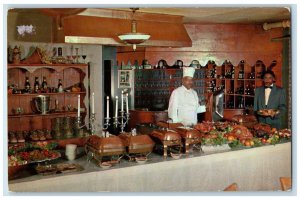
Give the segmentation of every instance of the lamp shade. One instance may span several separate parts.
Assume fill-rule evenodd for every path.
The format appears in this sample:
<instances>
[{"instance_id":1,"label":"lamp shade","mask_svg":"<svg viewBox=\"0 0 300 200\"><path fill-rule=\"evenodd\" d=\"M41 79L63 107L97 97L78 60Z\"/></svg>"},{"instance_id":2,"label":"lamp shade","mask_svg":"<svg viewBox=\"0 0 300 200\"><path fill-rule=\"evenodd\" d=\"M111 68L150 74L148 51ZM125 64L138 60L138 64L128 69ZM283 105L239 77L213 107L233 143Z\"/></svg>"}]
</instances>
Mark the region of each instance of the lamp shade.
<instances>
[{"instance_id":1,"label":"lamp shade","mask_svg":"<svg viewBox=\"0 0 300 200\"><path fill-rule=\"evenodd\" d=\"M140 44L149 39L150 37L150 35L148 34L139 33L135 33L131 32L133 33L127 33L119 35L118 34L119 39L128 44Z\"/></svg>"},{"instance_id":2,"label":"lamp shade","mask_svg":"<svg viewBox=\"0 0 300 200\"><path fill-rule=\"evenodd\" d=\"M133 45L133 49L135 52L136 48L136 45L142 43L150 38L150 35L148 34L141 33L137 32L137 24L136 20L133 19L131 22L131 33L126 33L118 35L119 39L125 43ZM133 13L134 15L135 11L139 8L132 8Z\"/></svg>"}]
</instances>

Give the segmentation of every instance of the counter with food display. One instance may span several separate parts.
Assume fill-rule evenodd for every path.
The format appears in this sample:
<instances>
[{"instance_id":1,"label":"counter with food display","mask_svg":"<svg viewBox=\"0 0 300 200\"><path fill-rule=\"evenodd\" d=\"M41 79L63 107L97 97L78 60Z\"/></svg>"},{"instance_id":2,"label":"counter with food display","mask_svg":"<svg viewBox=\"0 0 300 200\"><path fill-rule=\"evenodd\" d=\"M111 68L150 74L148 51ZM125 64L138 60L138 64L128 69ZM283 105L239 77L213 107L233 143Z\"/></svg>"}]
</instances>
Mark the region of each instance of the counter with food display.
<instances>
[{"instance_id":1,"label":"counter with food display","mask_svg":"<svg viewBox=\"0 0 300 200\"><path fill-rule=\"evenodd\" d=\"M18 179L9 180L9 191L52 192L92 192L101 191L124 192L182 191L218 191L223 189L228 185L234 182L238 183L240 191L271 191L280 189L279 177L291 177L291 131L287 129L277 130L267 125L255 122L245 124L240 119L241 123L231 122L203 122L192 127L184 127L180 124L159 123L155 124L142 124L137 127L137 132L129 133L123 133L118 136L102 137L94 135L88 138L85 146L77 156L75 160L67 160L66 152L55 149L55 145L46 145L42 147L31 146L26 149L14 150L14 154L9 156L11 166L25 163L28 167ZM16 157L19 161L13 161Z\"/></svg>"},{"instance_id":2,"label":"counter with food display","mask_svg":"<svg viewBox=\"0 0 300 200\"><path fill-rule=\"evenodd\" d=\"M172 191L185 192L190 191L194 192L217 191L223 190L227 186L233 182L237 183L239 191L275 191L280 189L279 177L291 177L291 142L273 145L269 145L253 148L234 150L227 150L218 153L206 152L208 153L190 152L189 156L183 156L179 159L174 159L170 157L165 159L157 154L151 154L148 161L144 164L139 164L122 160L119 164L107 169L97 167L94 162L86 162L86 157L82 157L74 161L64 161L64 163L76 163L82 166L85 170L78 172L74 172L67 174L57 174L46 176L40 175L36 175L21 179L13 180L9 182L9 190L16 192L103 192L167 192Z\"/></svg>"}]
</instances>

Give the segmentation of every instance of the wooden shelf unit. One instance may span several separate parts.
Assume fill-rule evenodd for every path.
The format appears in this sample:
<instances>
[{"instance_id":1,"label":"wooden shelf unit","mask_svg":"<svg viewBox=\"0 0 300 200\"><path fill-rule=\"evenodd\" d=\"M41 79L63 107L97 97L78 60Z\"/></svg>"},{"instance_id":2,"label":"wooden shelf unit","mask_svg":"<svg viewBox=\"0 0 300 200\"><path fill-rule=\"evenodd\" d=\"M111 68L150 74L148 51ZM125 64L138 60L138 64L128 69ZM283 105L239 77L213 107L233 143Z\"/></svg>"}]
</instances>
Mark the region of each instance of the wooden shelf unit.
<instances>
[{"instance_id":1,"label":"wooden shelf unit","mask_svg":"<svg viewBox=\"0 0 300 200\"><path fill-rule=\"evenodd\" d=\"M14 118L31 117L37 117L41 116L39 117L55 116L66 116L71 115L69 116L77 115L77 111L70 111L68 112L52 112L45 114L34 113L24 114L20 114L8 115L8 118ZM81 114L86 114L83 112L81 112Z\"/></svg>"},{"instance_id":2,"label":"wooden shelf unit","mask_svg":"<svg viewBox=\"0 0 300 200\"><path fill-rule=\"evenodd\" d=\"M170 96L173 90L180 86L181 86L182 70L178 69L152 69L154 70L146 69L135 69L135 79L134 83L135 93L135 108L147 108L151 110L165 110L168 108L168 104ZM199 97L199 100L203 102L205 99L204 93L205 91L205 80L201 77L205 78L205 69L197 69L195 73L194 88L197 92Z\"/></svg>"},{"instance_id":3,"label":"wooden shelf unit","mask_svg":"<svg viewBox=\"0 0 300 200\"><path fill-rule=\"evenodd\" d=\"M31 93L15 94L8 94L8 96L30 96L45 95L67 95L78 94L76 95L81 94L86 94L86 92L62 92L60 93Z\"/></svg>"},{"instance_id":4,"label":"wooden shelf unit","mask_svg":"<svg viewBox=\"0 0 300 200\"><path fill-rule=\"evenodd\" d=\"M52 129L51 119L58 117L77 117L77 111L54 112L50 112L44 115L36 112L32 103L32 101L35 96L42 95L50 96L50 108L52 111L55 107L55 101L58 100L58 109L62 111L70 104L73 108L77 108L77 96L80 95L80 101L81 107L86 111L86 107L84 103L84 99L86 95L86 89L84 84L84 80L87 76L87 64L53 64L49 65L43 64L20 64L16 65L12 64L8 64L8 84L12 84L17 85L19 89L23 89L25 84L26 77L28 77L32 89L34 85L34 78L38 76L40 85L43 77L46 77L48 87L52 87L57 88L59 79L62 79L63 88L69 88L74 85L79 84L81 88L81 92L44 93L8 94L8 131L28 131L40 129ZM14 109L19 108L23 108L24 112L20 115L14 113ZM84 118L87 112L81 112L81 117Z\"/></svg>"},{"instance_id":5,"label":"wooden shelf unit","mask_svg":"<svg viewBox=\"0 0 300 200\"><path fill-rule=\"evenodd\" d=\"M225 111L232 112L234 115L234 109L238 113L242 112L245 108L252 108L254 99L254 89L263 85L263 81L261 77L263 71L267 69L262 61L257 61L255 65L251 66L246 61L242 60L237 66L233 66L229 61L225 61L221 66L217 66L213 61L209 61L206 65L196 70L194 77L194 89L198 93L199 99L203 104L206 101L209 93L214 93L210 91L209 84L213 82L216 88L224 87L225 97L224 105ZM156 104L161 104L163 109L168 109L168 102L172 91L181 85L182 69L135 69L135 82L134 86L135 90L135 108L149 108L151 111L156 109L152 107ZM231 71L234 69L235 78L225 78L225 71ZM246 87L250 88L251 94L245 94L245 89ZM239 78L239 71L243 71L243 78ZM212 71L215 71L216 76L210 77ZM239 87L241 87L241 94L237 94ZM250 77L251 73L253 73L251 79ZM229 93L230 89L232 93Z\"/></svg>"}]
</instances>

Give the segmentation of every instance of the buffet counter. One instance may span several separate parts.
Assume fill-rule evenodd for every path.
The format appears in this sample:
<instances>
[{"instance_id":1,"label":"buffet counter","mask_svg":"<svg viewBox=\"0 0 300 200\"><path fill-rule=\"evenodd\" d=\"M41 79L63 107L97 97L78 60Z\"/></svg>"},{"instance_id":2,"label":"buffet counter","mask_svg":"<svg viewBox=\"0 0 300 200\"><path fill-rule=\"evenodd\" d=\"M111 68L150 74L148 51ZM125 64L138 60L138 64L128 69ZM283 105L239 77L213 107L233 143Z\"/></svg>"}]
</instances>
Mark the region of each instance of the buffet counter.
<instances>
[{"instance_id":1,"label":"buffet counter","mask_svg":"<svg viewBox=\"0 0 300 200\"><path fill-rule=\"evenodd\" d=\"M239 191L275 191L280 189L279 177L291 177L291 142L274 145L270 145L247 149L233 150L217 153L202 153L195 151L186 156L182 156L181 159L176 160L169 157L165 159L161 156L154 153L150 155L150 159L146 164L138 165L138 163L121 160L121 163L105 170L97 166L92 162L87 162L85 156L73 161L64 161L70 163L76 163L84 166L84 171L71 173L64 175L59 174L46 176L36 175L25 178L9 181L9 190L15 192L211 192L220 191L233 182L237 183Z\"/></svg>"}]
</instances>

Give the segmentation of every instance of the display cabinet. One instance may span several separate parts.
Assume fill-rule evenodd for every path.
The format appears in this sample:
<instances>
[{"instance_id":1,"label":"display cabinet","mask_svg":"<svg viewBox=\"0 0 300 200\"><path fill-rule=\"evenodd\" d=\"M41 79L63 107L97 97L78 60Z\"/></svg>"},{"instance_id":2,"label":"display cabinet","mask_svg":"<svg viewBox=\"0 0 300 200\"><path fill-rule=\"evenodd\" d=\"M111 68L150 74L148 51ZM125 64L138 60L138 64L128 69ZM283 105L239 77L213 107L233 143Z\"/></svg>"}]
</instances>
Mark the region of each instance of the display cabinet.
<instances>
[{"instance_id":1,"label":"display cabinet","mask_svg":"<svg viewBox=\"0 0 300 200\"><path fill-rule=\"evenodd\" d=\"M135 92L135 108L148 108L149 110L158 111L166 110L168 108L168 104L170 96L173 90L180 86L181 86L182 70L178 69L136 69L135 72L134 90ZM200 103L205 103L205 69L197 69L195 73L194 90L198 91L197 92L199 97Z\"/></svg>"},{"instance_id":2,"label":"display cabinet","mask_svg":"<svg viewBox=\"0 0 300 200\"><path fill-rule=\"evenodd\" d=\"M217 66L214 61L209 61L206 65L196 69L194 77L194 89L198 93L199 99L199 103L203 105L207 102L208 95L218 90L224 90L224 108L225 110L224 115L229 118L236 114L241 114L246 109L253 110L255 88L259 87L263 85L262 73L267 69L263 62L259 60L253 65L248 64L245 60L241 60L235 67L231 62L226 60L221 66ZM135 108L145 108L156 111L167 109L170 96L173 90L181 85L182 73L182 69L135 69L135 76L134 86L135 96ZM276 66L276 61L273 61L272 66Z\"/></svg>"},{"instance_id":3,"label":"display cabinet","mask_svg":"<svg viewBox=\"0 0 300 200\"><path fill-rule=\"evenodd\" d=\"M66 117L77 117L78 111L78 99L80 99L80 115L83 120L86 114L86 107L84 103L84 99L86 95L86 87L84 84L84 80L87 76L87 64L53 64L49 65L41 64L17 64L19 65L8 64L8 131L16 133L27 132L39 130L48 130L53 131L54 125L54 119ZM39 94L49 98L47 113L43 113L39 112L34 100ZM35 85L36 79L39 80L39 89L36 90ZM47 82L45 88L42 88L43 82ZM75 138L77 134L73 134L70 138ZM62 135L61 139L67 138Z\"/></svg>"}]
</instances>

